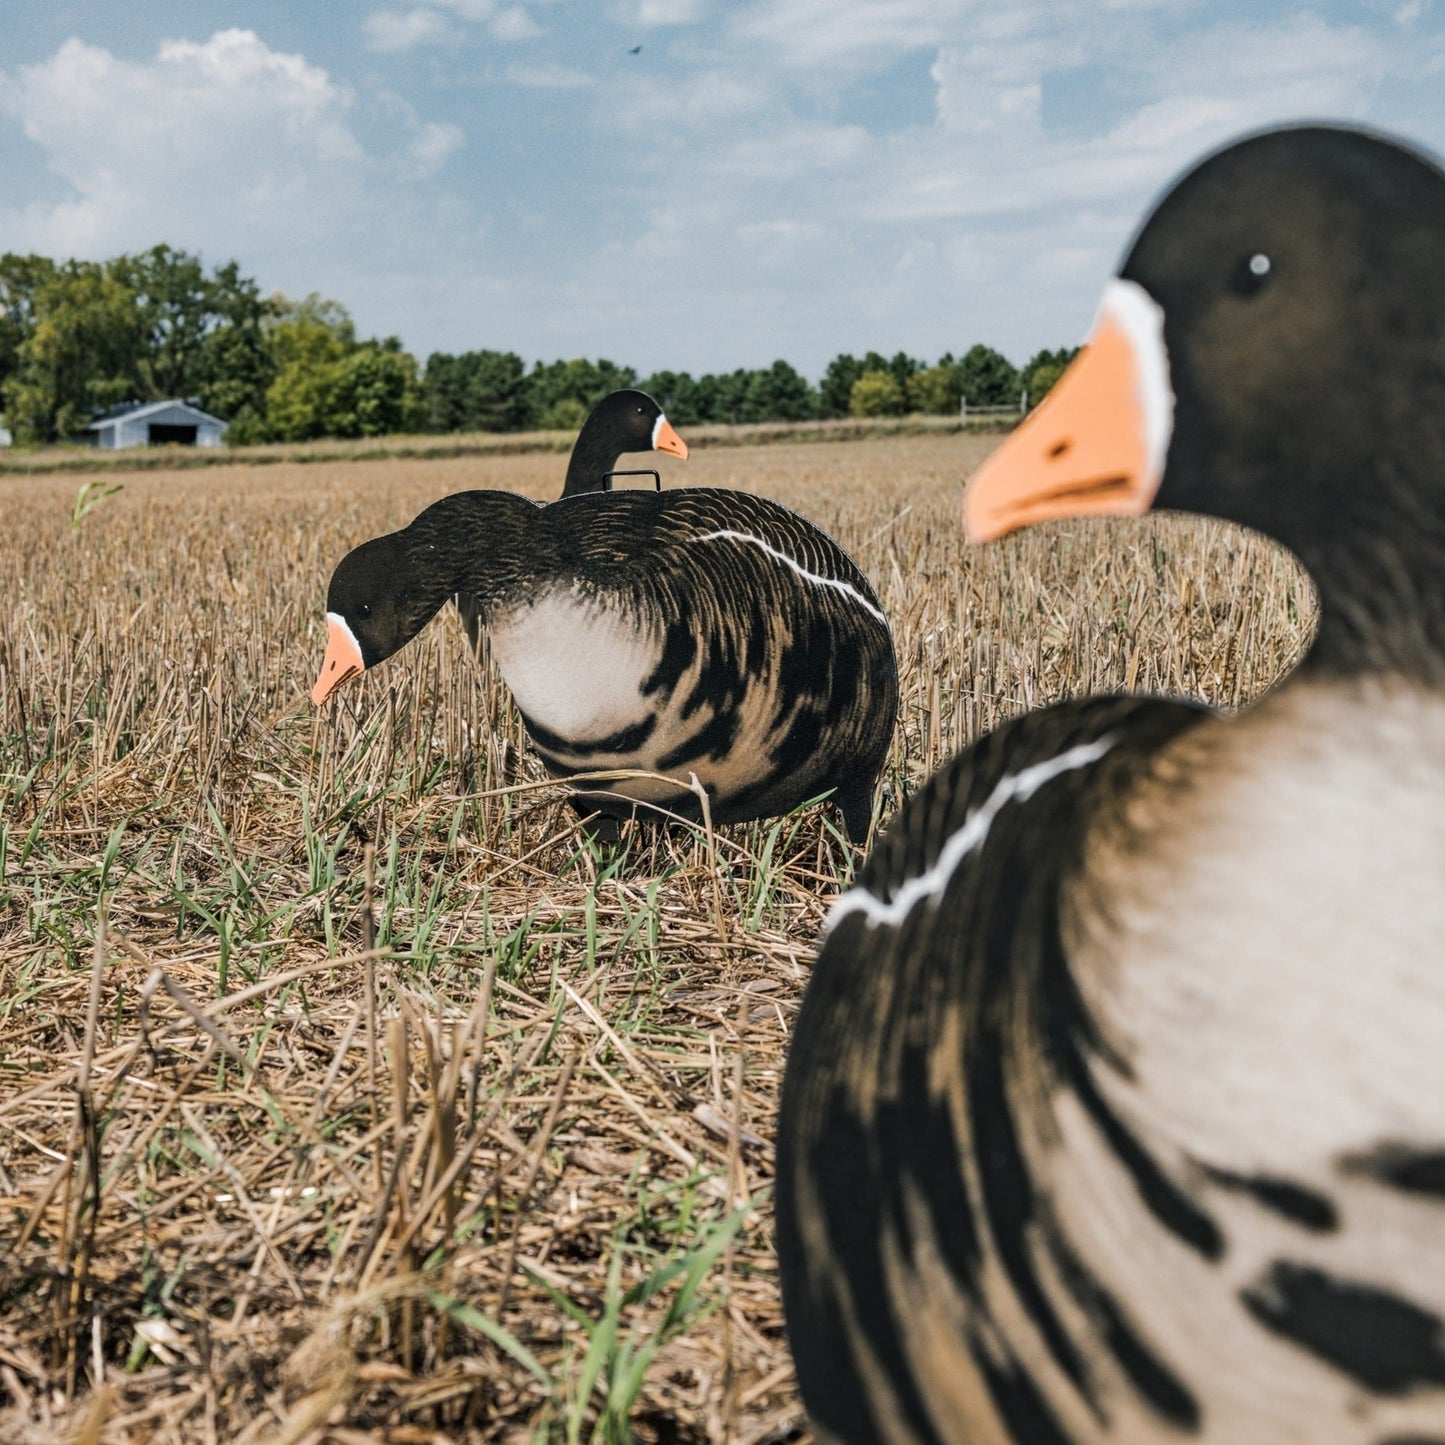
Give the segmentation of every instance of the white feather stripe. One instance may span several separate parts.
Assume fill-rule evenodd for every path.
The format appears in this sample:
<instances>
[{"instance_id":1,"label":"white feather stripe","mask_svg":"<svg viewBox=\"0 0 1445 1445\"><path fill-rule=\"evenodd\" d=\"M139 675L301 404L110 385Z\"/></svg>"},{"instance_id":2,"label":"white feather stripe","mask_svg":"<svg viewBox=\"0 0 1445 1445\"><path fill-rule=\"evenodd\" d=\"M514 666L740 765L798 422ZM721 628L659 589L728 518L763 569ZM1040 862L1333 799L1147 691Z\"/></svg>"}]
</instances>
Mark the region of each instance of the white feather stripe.
<instances>
[{"instance_id":1,"label":"white feather stripe","mask_svg":"<svg viewBox=\"0 0 1445 1445\"><path fill-rule=\"evenodd\" d=\"M888 903L859 886L849 890L838 898L824 925L824 937L848 914L863 911L871 928L883 924L898 926L922 899L940 896L963 859L983 846L995 817L1012 801L1025 801L1052 779L1096 762L1114 747L1117 738L1110 734L1091 743L1077 745L1063 753L1003 778L984 802L967 816L963 824L950 836L934 865L918 877L907 880Z\"/></svg>"},{"instance_id":2,"label":"white feather stripe","mask_svg":"<svg viewBox=\"0 0 1445 1445\"><path fill-rule=\"evenodd\" d=\"M782 562L808 582L835 590L849 596L886 627L887 621L883 612L854 587L845 581L819 575L808 570L791 557L763 539L752 534L729 529L723 529L698 536L695 540L701 542L713 540L732 540L749 543L761 549L777 560Z\"/></svg>"}]
</instances>

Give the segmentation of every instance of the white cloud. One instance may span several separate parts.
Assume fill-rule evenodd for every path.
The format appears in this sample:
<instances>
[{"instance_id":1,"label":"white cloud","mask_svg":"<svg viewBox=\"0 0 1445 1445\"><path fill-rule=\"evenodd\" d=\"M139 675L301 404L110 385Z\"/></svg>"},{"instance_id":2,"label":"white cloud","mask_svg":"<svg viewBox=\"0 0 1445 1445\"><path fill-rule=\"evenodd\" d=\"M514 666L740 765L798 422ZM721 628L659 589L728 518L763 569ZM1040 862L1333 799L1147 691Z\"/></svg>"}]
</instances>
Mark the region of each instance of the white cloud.
<instances>
[{"instance_id":1,"label":"white cloud","mask_svg":"<svg viewBox=\"0 0 1445 1445\"><path fill-rule=\"evenodd\" d=\"M502 73L508 82L525 88L537 90L572 90L589 88L596 83L595 77L578 68L552 63L537 63L509 62Z\"/></svg>"},{"instance_id":2,"label":"white cloud","mask_svg":"<svg viewBox=\"0 0 1445 1445\"><path fill-rule=\"evenodd\" d=\"M45 155L48 167L72 187L72 196L52 206L32 205L20 214L0 208L5 231L17 243L54 254L89 255L147 245L162 239L232 253L258 234L318 235L329 227L329 209L356 191L363 163L362 149L348 124L351 93L301 57L272 51L249 30L227 30L202 43L165 42L152 62L132 63L75 39L66 41L49 61L19 69L3 88L3 106Z\"/></svg>"},{"instance_id":3,"label":"white cloud","mask_svg":"<svg viewBox=\"0 0 1445 1445\"><path fill-rule=\"evenodd\" d=\"M497 11L495 0L432 0L433 4L438 8L447 10L458 18L470 22L481 22L491 19Z\"/></svg>"},{"instance_id":4,"label":"white cloud","mask_svg":"<svg viewBox=\"0 0 1445 1445\"><path fill-rule=\"evenodd\" d=\"M831 71L874 68L901 53L936 46L951 30L950 22L977 8L967 0L763 0L737 12L733 31L744 40L760 42L780 63L794 70Z\"/></svg>"},{"instance_id":5,"label":"white cloud","mask_svg":"<svg viewBox=\"0 0 1445 1445\"><path fill-rule=\"evenodd\" d=\"M406 109L391 131L392 152L368 156L354 129L355 98L349 89L300 56L273 51L251 31L228 29L203 42L167 41L150 61L128 61L72 38L49 59L0 78L0 113L11 115L69 191L60 201L0 206L0 230L9 246L59 256L105 257L165 242L218 261L236 257L265 284L308 290L327 285L327 271L344 257L391 244L404 253L403 228L424 228L414 197L401 204L394 187L435 172L462 143L461 129L450 123L421 123Z\"/></svg>"},{"instance_id":6,"label":"white cloud","mask_svg":"<svg viewBox=\"0 0 1445 1445\"><path fill-rule=\"evenodd\" d=\"M377 11L368 16L363 27L369 49L384 53L405 51L422 45L443 43L451 33L451 28L445 16L435 9L416 8L405 12L386 10Z\"/></svg>"},{"instance_id":7,"label":"white cloud","mask_svg":"<svg viewBox=\"0 0 1445 1445\"><path fill-rule=\"evenodd\" d=\"M456 33L452 20L483 25L492 38L506 44L531 40L544 33L521 4L500 5L494 0L429 0L428 4L403 12L383 9L369 15L363 25L368 47L378 52L399 52L425 45L438 45L454 38Z\"/></svg>"},{"instance_id":8,"label":"white cloud","mask_svg":"<svg viewBox=\"0 0 1445 1445\"><path fill-rule=\"evenodd\" d=\"M436 173L463 144L464 135L460 127L451 123L426 122L420 126L411 140L409 151L415 165L417 178L426 178Z\"/></svg>"},{"instance_id":9,"label":"white cloud","mask_svg":"<svg viewBox=\"0 0 1445 1445\"><path fill-rule=\"evenodd\" d=\"M351 40L366 87L268 46L247 30L170 43L137 61L73 40L43 62L0 73L0 232L6 245L58 254L109 255L165 240L220 260L234 255L267 286L326 290L355 306L363 330L396 331L419 352L498 344L530 355L606 355L638 365L714 369L787 357L815 376L835 351L873 346L931 357L985 339L1015 357L1079 337L1103 282L1149 202L1185 164L1236 133L1287 117L1332 116L1409 129L1439 151L1445 138L1445 40L1434 0L1368 0L1322 13L1279 0L1221 13L1201 0L1104 0L1092 7L1049 0L513 0L368 0ZM381 90L373 55L426 51L426 65L398 65ZM51 171L49 189L34 182L36 157Z\"/></svg>"},{"instance_id":10,"label":"white cloud","mask_svg":"<svg viewBox=\"0 0 1445 1445\"><path fill-rule=\"evenodd\" d=\"M649 208L642 231L596 255L583 292L607 293L619 276L643 273L658 312L690 316L689 351L754 364L780 352L815 374L839 345L905 346L927 356L984 338L1021 360L1036 348L1079 339L1092 314L1098 292L1153 196L1196 157L1242 131L1301 115L1372 119L1392 80L1421 82L1445 54L1445 40L1296 12L1222 21L1177 0L1119 0L1103 24L1096 12L1037 0L773 0L734 10L721 44L698 44L684 66L659 71L625 109L598 111L598 121L626 130L643 182L672 185L668 204ZM848 87L883 73L912 51L932 60L933 119L886 127L849 118ZM607 323L638 337L638 357L659 349L620 313Z\"/></svg>"},{"instance_id":11,"label":"white cloud","mask_svg":"<svg viewBox=\"0 0 1445 1445\"><path fill-rule=\"evenodd\" d=\"M542 34L542 30L531 18L523 8L516 6L500 11L489 23L488 28L493 38L505 42L514 42L532 39Z\"/></svg>"},{"instance_id":12,"label":"white cloud","mask_svg":"<svg viewBox=\"0 0 1445 1445\"><path fill-rule=\"evenodd\" d=\"M624 11L624 22L647 28L655 28L697 24L703 17L703 0L637 0Z\"/></svg>"}]
</instances>

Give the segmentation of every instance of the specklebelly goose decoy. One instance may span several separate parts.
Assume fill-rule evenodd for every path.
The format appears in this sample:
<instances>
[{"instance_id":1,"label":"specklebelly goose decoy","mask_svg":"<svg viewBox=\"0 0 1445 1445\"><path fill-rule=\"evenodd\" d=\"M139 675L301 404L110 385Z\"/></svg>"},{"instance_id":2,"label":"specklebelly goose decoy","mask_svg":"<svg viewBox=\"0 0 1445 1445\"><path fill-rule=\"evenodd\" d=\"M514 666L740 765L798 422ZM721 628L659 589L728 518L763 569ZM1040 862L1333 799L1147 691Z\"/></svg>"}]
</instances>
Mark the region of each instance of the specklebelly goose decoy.
<instances>
[{"instance_id":1,"label":"specklebelly goose decoy","mask_svg":"<svg viewBox=\"0 0 1445 1445\"><path fill-rule=\"evenodd\" d=\"M1445 175L1406 147L1346 128L1308 127L1262 133L1204 160L1160 201L1107 292L1088 347L1045 402L972 479L964 515L974 541L1043 519L1176 508L1240 522L1290 547L1315 578L1321 615L1307 660L1258 704L1233 719L1179 701L1121 696L1067 703L1027 715L979 740L914 796L831 913L791 1046L778 1131L778 1244L788 1332L805 1401L823 1440L1048 1445L1186 1440L1226 1445L1416 1445L1445 1441Z\"/></svg>"},{"instance_id":2,"label":"specklebelly goose decoy","mask_svg":"<svg viewBox=\"0 0 1445 1445\"><path fill-rule=\"evenodd\" d=\"M544 507L502 491L471 491L443 498L398 532L366 542L342 560L331 580L327 603L330 640L312 699L319 705L340 682L396 653L457 592L475 599L501 674L514 695L534 747L551 774L563 778L599 770L636 769L663 775L580 787L573 797L580 812L613 818L652 808L696 818L700 802L687 786L692 773L707 790L712 820L731 824L783 813L831 789L852 841L863 842L870 826L874 785L888 752L897 710L896 668L889 626L866 577L831 537L778 503L739 491L701 489L627 490L568 497Z\"/></svg>"},{"instance_id":3,"label":"specklebelly goose decoy","mask_svg":"<svg viewBox=\"0 0 1445 1445\"><path fill-rule=\"evenodd\" d=\"M637 389L621 389L608 394L593 406L579 431L570 456L562 494L564 498L591 491L611 490L609 476L623 454L656 450L686 460L689 450L653 397Z\"/></svg>"},{"instance_id":4,"label":"specklebelly goose decoy","mask_svg":"<svg viewBox=\"0 0 1445 1445\"><path fill-rule=\"evenodd\" d=\"M571 452L561 497L612 489L611 475L623 454L656 450L686 461L689 450L653 397L637 389L620 389L606 395L593 406L580 429ZM474 652L479 648L485 627L485 608L476 598L460 592L455 600Z\"/></svg>"}]
</instances>

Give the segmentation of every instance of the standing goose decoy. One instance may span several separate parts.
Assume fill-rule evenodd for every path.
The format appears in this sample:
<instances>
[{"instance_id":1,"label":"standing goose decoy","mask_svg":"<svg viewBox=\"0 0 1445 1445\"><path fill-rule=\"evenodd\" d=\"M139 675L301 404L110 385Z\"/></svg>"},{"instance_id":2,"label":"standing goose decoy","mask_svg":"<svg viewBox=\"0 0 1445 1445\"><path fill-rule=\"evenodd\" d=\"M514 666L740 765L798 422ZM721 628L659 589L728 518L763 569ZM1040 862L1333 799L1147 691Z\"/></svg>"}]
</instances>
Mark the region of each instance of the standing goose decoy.
<instances>
[{"instance_id":1,"label":"standing goose decoy","mask_svg":"<svg viewBox=\"0 0 1445 1445\"><path fill-rule=\"evenodd\" d=\"M832 788L851 840L864 842L871 822L873 791L891 740L897 709L897 677L890 630L868 579L831 538L791 511L767 499L721 488L617 492L562 499L546 507L501 491L467 491L435 502L403 530L363 543L337 566L328 593L329 646L312 697L318 705L344 680L384 660L408 642L455 592L474 598L502 676L514 695L533 745L551 774L562 778L597 770L642 769L665 776L598 784L573 794L578 811L615 819L652 807L696 819L701 805L687 784L692 773L706 789L714 822L735 823L784 813Z\"/></svg>"},{"instance_id":2,"label":"standing goose decoy","mask_svg":"<svg viewBox=\"0 0 1445 1445\"><path fill-rule=\"evenodd\" d=\"M610 476L622 454L655 450L687 460L688 449L657 403L648 393L630 388L609 393L592 408L582 426L571 453L562 496L568 497L587 492L610 490Z\"/></svg>"},{"instance_id":3,"label":"standing goose decoy","mask_svg":"<svg viewBox=\"0 0 1445 1445\"><path fill-rule=\"evenodd\" d=\"M1088 347L1046 401L972 480L964 520L978 542L1046 518L1181 509L1243 523L1292 548L1316 581L1321 615L1311 652L1290 679L1235 719L1176 701L1118 696L1067 703L1025 716L982 738L915 795L832 912L792 1042L778 1129L778 1241L787 1326L805 1401L823 1440L906 1442L1214 1442L1231 1445L1417 1445L1445 1441L1445 175L1415 152L1354 130L1311 127L1263 133L1207 158L1161 200L1108 291Z\"/></svg>"},{"instance_id":4,"label":"standing goose decoy","mask_svg":"<svg viewBox=\"0 0 1445 1445\"><path fill-rule=\"evenodd\" d=\"M637 389L623 389L609 393L593 406L579 431L571 453L561 497L611 490L611 475L623 453L656 450L686 460L689 454L687 445L677 433L653 397ZM455 599L474 653L479 649L485 628L485 608L478 599L461 592Z\"/></svg>"}]
</instances>

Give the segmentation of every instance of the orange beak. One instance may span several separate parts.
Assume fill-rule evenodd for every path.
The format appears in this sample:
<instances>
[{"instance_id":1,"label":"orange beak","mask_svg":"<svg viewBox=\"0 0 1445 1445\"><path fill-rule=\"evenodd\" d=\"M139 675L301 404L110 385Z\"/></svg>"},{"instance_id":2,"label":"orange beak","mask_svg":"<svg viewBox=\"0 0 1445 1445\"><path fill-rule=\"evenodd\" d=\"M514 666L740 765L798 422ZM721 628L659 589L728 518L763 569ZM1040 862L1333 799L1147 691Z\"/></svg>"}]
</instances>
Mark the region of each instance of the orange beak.
<instances>
[{"instance_id":1,"label":"orange beak","mask_svg":"<svg viewBox=\"0 0 1445 1445\"><path fill-rule=\"evenodd\" d=\"M985 462L969 483L964 500L964 527L971 543L988 542L1023 526L1052 519L1100 515L1131 516L1146 513L1158 492L1172 424L1173 400L1162 334L1163 312L1139 285L1117 280L1109 288L1087 345L1037 408Z\"/></svg>"},{"instance_id":2,"label":"orange beak","mask_svg":"<svg viewBox=\"0 0 1445 1445\"><path fill-rule=\"evenodd\" d=\"M660 416L655 426L653 436L653 446L655 450L671 454L685 460L689 454L688 447L664 416Z\"/></svg>"},{"instance_id":3,"label":"orange beak","mask_svg":"<svg viewBox=\"0 0 1445 1445\"><path fill-rule=\"evenodd\" d=\"M313 704L320 706L333 691L352 677L364 671L365 666L359 646L343 618L333 613L328 613L328 641L320 673L311 693Z\"/></svg>"}]
</instances>

